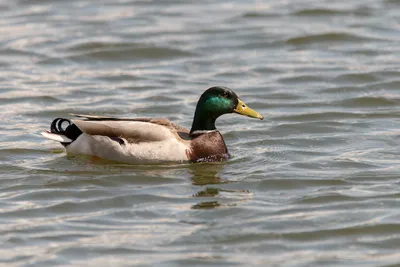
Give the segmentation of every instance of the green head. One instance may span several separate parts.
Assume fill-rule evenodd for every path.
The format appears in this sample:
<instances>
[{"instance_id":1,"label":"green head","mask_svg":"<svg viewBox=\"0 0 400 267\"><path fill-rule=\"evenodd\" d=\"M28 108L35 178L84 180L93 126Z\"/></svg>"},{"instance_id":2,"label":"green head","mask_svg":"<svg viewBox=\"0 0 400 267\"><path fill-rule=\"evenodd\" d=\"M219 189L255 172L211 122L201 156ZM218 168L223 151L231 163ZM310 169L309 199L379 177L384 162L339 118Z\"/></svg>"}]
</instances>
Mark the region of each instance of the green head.
<instances>
[{"instance_id":1,"label":"green head","mask_svg":"<svg viewBox=\"0 0 400 267\"><path fill-rule=\"evenodd\" d=\"M236 113L247 116L255 118L263 119L263 116L251 109L246 106L231 89L221 86L216 86L208 89L202 94L197 104L193 122L192 127L190 133L193 133L194 131L209 130L215 130L215 120L220 116L224 114L231 113Z\"/></svg>"}]
</instances>

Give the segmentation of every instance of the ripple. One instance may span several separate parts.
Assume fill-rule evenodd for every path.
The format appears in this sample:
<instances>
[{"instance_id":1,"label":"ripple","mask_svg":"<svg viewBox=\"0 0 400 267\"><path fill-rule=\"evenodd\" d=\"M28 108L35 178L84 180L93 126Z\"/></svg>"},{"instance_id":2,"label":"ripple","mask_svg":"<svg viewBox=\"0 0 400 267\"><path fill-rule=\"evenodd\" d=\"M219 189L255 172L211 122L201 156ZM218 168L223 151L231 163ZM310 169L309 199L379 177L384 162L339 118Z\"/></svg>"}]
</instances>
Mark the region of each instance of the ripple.
<instances>
[{"instance_id":1,"label":"ripple","mask_svg":"<svg viewBox=\"0 0 400 267\"><path fill-rule=\"evenodd\" d=\"M325 80L323 77L311 75L300 75L302 76L290 77L280 78L278 81L282 83L295 84L301 83L320 82L324 82Z\"/></svg>"},{"instance_id":2,"label":"ripple","mask_svg":"<svg viewBox=\"0 0 400 267\"><path fill-rule=\"evenodd\" d=\"M345 15L352 15L367 16L372 14L373 11L374 10L366 6L360 6L353 9L343 9L321 8L313 8L303 9L292 13L292 15L299 16L326 16Z\"/></svg>"},{"instance_id":3,"label":"ripple","mask_svg":"<svg viewBox=\"0 0 400 267\"><path fill-rule=\"evenodd\" d=\"M270 144L266 147L268 147L264 153L261 154L266 158L266 162L275 162L273 163L280 162L287 162L291 159L293 158L294 149L295 148L290 146L282 144Z\"/></svg>"},{"instance_id":4,"label":"ripple","mask_svg":"<svg viewBox=\"0 0 400 267\"><path fill-rule=\"evenodd\" d=\"M355 74L349 74L341 75L335 78L334 81L334 82L343 83L358 83L356 84L365 83L370 83L379 81L379 78L378 78L372 74L368 73L359 73Z\"/></svg>"},{"instance_id":5,"label":"ripple","mask_svg":"<svg viewBox=\"0 0 400 267\"><path fill-rule=\"evenodd\" d=\"M400 5L399 4L398 0L384 0L385 3L396 5Z\"/></svg>"},{"instance_id":6,"label":"ripple","mask_svg":"<svg viewBox=\"0 0 400 267\"><path fill-rule=\"evenodd\" d=\"M246 18L274 18L279 16L280 15L275 13L259 12L246 12L242 14L241 17Z\"/></svg>"},{"instance_id":7,"label":"ripple","mask_svg":"<svg viewBox=\"0 0 400 267\"><path fill-rule=\"evenodd\" d=\"M30 101L41 104L49 104L62 102L61 100L56 97L45 95L41 96L25 96L5 97L0 97L0 103L5 105L19 103L28 102Z\"/></svg>"},{"instance_id":8,"label":"ripple","mask_svg":"<svg viewBox=\"0 0 400 267\"><path fill-rule=\"evenodd\" d=\"M338 238L342 236L358 236L364 233L369 235L369 236L390 234L399 231L396 229L400 228L400 224L381 224L379 225L363 225L334 229L329 229L317 231L311 231L295 233L290 233L284 236L290 238L294 238L302 240L306 238L310 238L310 234L312 233L314 238L317 239L325 238L329 238L329 236L335 236Z\"/></svg>"},{"instance_id":9,"label":"ripple","mask_svg":"<svg viewBox=\"0 0 400 267\"><path fill-rule=\"evenodd\" d=\"M93 43L89 43L87 44L83 44L70 48L70 51L76 52L71 56L68 56L67 59L79 62L82 61L87 61L88 59L95 60L120 61L130 61L140 59L144 59L148 60L153 59L164 59L180 57L191 57L196 56L196 54L188 51L165 47L150 47L141 45L123 44L115 44Z\"/></svg>"},{"instance_id":10,"label":"ripple","mask_svg":"<svg viewBox=\"0 0 400 267\"><path fill-rule=\"evenodd\" d=\"M29 51L25 51L8 48L9 49L0 49L0 56L2 57L2 61L5 60L4 64L11 63L9 62L18 63L31 63L37 61L42 60L46 58L45 56L38 53L33 52Z\"/></svg>"},{"instance_id":11,"label":"ripple","mask_svg":"<svg viewBox=\"0 0 400 267\"><path fill-rule=\"evenodd\" d=\"M66 50L72 52L90 52L94 50L98 51L107 50L125 50L135 48L139 48L144 45L137 43L117 43L103 42L99 42L87 41L89 42L80 43L67 47Z\"/></svg>"},{"instance_id":12,"label":"ripple","mask_svg":"<svg viewBox=\"0 0 400 267\"><path fill-rule=\"evenodd\" d=\"M345 10L334 9L324 8L312 8L310 9L304 9L297 11L293 13L292 14L296 16L325 16L342 15L351 13Z\"/></svg>"},{"instance_id":13,"label":"ripple","mask_svg":"<svg viewBox=\"0 0 400 267\"><path fill-rule=\"evenodd\" d=\"M396 114L391 112L387 112L381 111L383 112L321 112L292 115L283 116L277 117L281 120L286 121L322 121L339 120L350 119L382 118L395 118Z\"/></svg>"},{"instance_id":14,"label":"ripple","mask_svg":"<svg viewBox=\"0 0 400 267\"><path fill-rule=\"evenodd\" d=\"M306 188L315 187L322 188L320 187L339 186L344 186L348 183L342 180L332 179L297 179L287 178L283 179L282 178L278 179L270 179L266 180L264 179L257 184L262 188L264 188L267 190L287 190L291 189L294 190L297 188Z\"/></svg>"},{"instance_id":15,"label":"ripple","mask_svg":"<svg viewBox=\"0 0 400 267\"><path fill-rule=\"evenodd\" d=\"M356 201L357 199L353 197L343 195L339 194L329 194L331 195L318 196L314 196L306 197L296 203L301 204L317 204L328 203L343 202Z\"/></svg>"},{"instance_id":16,"label":"ripple","mask_svg":"<svg viewBox=\"0 0 400 267\"><path fill-rule=\"evenodd\" d=\"M329 32L331 33L311 34L313 35L295 37L287 40L286 43L292 45L308 45L326 43L332 44L333 43L343 43L362 42L375 40L375 41L379 40L378 38L366 37L361 36L354 34L338 32Z\"/></svg>"},{"instance_id":17,"label":"ripple","mask_svg":"<svg viewBox=\"0 0 400 267\"><path fill-rule=\"evenodd\" d=\"M400 99L388 99L384 97L358 97L356 98L348 99L341 101L339 101L335 104L340 106L349 107L359 108L362 107L377 107L388 106L397 105L400 103Z\"/></svg>"}]
</instances>

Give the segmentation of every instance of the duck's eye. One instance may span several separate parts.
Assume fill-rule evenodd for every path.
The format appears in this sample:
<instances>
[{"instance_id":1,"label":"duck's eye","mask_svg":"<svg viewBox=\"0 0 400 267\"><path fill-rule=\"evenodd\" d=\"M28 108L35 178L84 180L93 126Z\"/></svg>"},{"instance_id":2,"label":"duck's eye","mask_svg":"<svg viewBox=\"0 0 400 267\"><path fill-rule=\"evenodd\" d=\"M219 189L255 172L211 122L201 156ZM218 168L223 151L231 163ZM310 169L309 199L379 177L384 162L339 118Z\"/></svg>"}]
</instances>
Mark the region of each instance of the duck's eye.
<instances>
[{"instance_id":1,"label":"duck's eye","mask_svg":"<svg viewBox=\"0 0 400 267\"><path fill-rule=\"evenodd\" d=\"M229 98L230 96L228 92L224 92L220 94L222 95L221 96L225 98Z\"/></svg>"}]
</instances>

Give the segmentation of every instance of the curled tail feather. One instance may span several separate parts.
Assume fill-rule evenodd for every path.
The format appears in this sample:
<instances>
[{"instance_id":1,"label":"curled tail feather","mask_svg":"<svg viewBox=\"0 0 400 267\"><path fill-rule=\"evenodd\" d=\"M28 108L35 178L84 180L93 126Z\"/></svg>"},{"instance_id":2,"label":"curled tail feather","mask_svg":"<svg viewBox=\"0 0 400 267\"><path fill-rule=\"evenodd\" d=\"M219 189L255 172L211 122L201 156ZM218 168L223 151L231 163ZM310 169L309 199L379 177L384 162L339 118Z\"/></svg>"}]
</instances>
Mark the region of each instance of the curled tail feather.
<instances>
[{"instance_id":1,"label":"curled tail feather","mask_svg":"<svg viewBox=\"0 0 400 267\"><path fill-rule=\"evenodd\" d=\"M71 143L79 137L82 133L82 131L74 124L68 119L62 118L57 118L52 121L50 128L50 131L48 131L42 132L42 135L49 139L54 140L59 142L65 146ZM64 129L62 124L65 122L69 123L68 124Z\"/></svg>"},{"instance_id":2,"label":"curled tail feather","mask_svg":"<svg viewBox=\"0 0 400 267\"><path fill-rule=\"evenodd\" d=\"M55 118L51 124L50 129L51 133L60 134L66 134L66 129L72 124L70 120L69 119L61 118ZM65 130L64 128L63 130L62 125L64 122L68 122L68 125Z\"/></svg>"}]
</instances>

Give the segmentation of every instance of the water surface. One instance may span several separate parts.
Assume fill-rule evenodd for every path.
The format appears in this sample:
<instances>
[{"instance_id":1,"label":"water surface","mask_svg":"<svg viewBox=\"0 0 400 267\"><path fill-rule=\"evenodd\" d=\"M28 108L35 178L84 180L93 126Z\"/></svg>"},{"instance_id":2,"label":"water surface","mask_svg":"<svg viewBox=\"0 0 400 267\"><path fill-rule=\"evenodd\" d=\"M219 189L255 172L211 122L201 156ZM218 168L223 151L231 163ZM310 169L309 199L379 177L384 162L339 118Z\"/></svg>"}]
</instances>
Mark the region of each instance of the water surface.
<instances>
[{"instance_id":1,"label":"water surface","mask_svg":"<svg viewBox=\"0 0 400 267\"><path fill-rule=\"evenodd\" d=\"M99 1L0 1L0 102L1 106L0 133L0 262L7 266L94 266L354 266L389 266L400 262L400 211L399 207L400 187L400 71L400 3L394 0L312 1ZM215 85L229 86L250 106L265 116L264 122L230 114L216 121L234 158L226 162L215 164L133 166L66 155L61 146L41 137L40 131L48 128L53 118L75 113L129 117L165 117L189 129L197 99L204 90Z\"/></svg>"}]
</instances>

